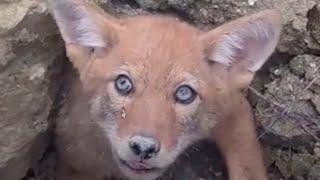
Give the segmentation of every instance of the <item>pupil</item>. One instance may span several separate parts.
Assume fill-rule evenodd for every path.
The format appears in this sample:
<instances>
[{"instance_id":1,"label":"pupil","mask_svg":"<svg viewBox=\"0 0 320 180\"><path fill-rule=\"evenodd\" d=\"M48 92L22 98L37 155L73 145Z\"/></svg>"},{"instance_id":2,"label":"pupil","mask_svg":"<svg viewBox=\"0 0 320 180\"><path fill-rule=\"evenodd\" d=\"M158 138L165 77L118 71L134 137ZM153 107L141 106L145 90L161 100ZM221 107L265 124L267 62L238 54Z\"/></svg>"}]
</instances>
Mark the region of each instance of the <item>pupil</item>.
<instances>
[{"instance_id":1,"label":"pupil","mask_svg":"<svg viewBox=\"0 0 320 180\"><path fill-rule=\"evenodd\" d=\"M119 75L118 78L115 83L115 87L120 94L123 95L127 95L131 92L132 88L133 84L132 86L130 79L127 76L123 75Z\"/></svg>"},{"instance_id":2,"label":"pupil","mask_svg":"<svg viewBox=\"0 0 320 180\"><path fill-rule=\"evenodd\" d=\"M127 79L122 79L118 80L121 81L119 83L120 89L124 89L122 90L128 89L130 85L128 83Z\"/></svg>"},{"instance_id":3,"label":"pupil","mask_svg":"<svg viewBox=\"0 0 320 180\"><path fill-rule=\"evenodd\" d=\"M181 92L182 99L183 98L187 99L188 97L188 92L189 92L187 88L183 88L179 91Z\"/></svg>"},{"instance_id":4,"label":"pupil","mask_svg":"<svg viewBox=\"0 0 320 180\"><path fill-rule=\"evenodd\" d=\"M121 85L125 85L126 84L126 80L124 79L123 78L120 82Z\"/></svg>"},{"instance_id":5,"label":"pupil","mask_svg":"<svg viewBox=\"0 0 320 180\"><path fill-rule=\"evenodd\" d=\"M175 97L176 101L182 104L189 104L193 102L196 97L197 94L196 93L192 88L187 85L183 85L179 87L176 92Z\"/></svg>"}]
</instances>

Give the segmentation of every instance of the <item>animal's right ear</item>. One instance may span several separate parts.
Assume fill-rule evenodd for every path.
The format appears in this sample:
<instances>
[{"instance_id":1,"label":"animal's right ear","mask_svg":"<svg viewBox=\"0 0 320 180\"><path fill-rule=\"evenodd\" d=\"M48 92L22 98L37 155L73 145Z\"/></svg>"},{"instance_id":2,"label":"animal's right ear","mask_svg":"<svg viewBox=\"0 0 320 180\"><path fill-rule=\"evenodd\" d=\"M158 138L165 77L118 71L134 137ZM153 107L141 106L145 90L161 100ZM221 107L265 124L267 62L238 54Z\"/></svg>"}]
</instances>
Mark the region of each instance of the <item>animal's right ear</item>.
<instances>
[{"instance_id":1,"label":"animal's right ear","mask_svg":"<svg viewBox=\"0 0 320 180\"><path fill-rule=\"evenodd\" d=\"M116 42L117 38L117 33L122 30L122 26L120 21L108 15L101 9L92 5L87 4L80 0L49 0L49 7L60 30L60 32L65 42L68 55L70 59L76 68L81 71L83 67L90 59L85 58L90 58L89 54L98 48L109 48ZM83 58L73 58L81 56Z\"/></svg>"}]
</instances>

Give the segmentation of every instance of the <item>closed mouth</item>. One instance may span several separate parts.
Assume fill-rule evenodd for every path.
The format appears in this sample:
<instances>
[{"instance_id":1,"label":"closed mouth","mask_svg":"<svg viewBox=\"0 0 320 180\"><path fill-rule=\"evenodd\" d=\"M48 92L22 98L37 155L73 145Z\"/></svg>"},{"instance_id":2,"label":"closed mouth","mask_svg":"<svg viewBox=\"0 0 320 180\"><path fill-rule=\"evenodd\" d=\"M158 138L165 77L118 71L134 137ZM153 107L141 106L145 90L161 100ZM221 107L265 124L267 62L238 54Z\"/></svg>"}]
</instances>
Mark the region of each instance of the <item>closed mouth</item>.
<instances>
[{"instance_id":1,"label":"closed mouth","mask_svg":"<svg viewBox=\"0 0 320 180\"><path fill-rule=\"evenodd\" d=\"M120 164L125 167L129 169L137 174L144 174L154 172L158 170L160 169L158 168L156 168L146 164L142 162L140 162L130 163L124 160L120 159Z\"/></svg>"}]
</instances>

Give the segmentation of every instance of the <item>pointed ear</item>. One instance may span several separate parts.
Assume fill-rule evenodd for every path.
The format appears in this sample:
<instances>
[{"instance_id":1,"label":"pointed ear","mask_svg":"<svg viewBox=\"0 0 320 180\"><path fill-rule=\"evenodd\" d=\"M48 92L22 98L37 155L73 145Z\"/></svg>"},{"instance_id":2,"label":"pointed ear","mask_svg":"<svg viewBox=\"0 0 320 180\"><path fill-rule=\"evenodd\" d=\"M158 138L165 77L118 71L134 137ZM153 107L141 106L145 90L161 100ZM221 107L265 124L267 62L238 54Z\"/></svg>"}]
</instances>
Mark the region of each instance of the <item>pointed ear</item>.
<instances>
[{"instance_id":1,"label":"pointed ear","mask_svg":"<svg viewBox=\"0 0 320 180\"><path fill-rule=\"evenodd\" d=\"M119 21L103 12L103 10L97 7L85 3L81 0L49 0L49 6L52 12L63 38L67 44L70 43L90 47L104 47L110 44L111 37L116 31L121 29L121 25Z\"/></svg>"},{"instance_id":2,"label":"pointed ear","mask_svg":"<svg viewBox=\"0 0 320 180\"><path fill-rule=\"evenodd\" d=\"M78 50L87 55L90 51L96 48L104 48L112 46L116 41L117 35L122 28L120 21L108 15L101 9L92 5L87 4L80 0L49 0L49 8L52 12L58 26L61 34L67 46L67 52L68 50L68 46L73 45L76 47L82 47L80 48L91 49L84 52L83 49ZM70 59L77 68L86 62L80 62L80 59ZM76 52L74 48L72 52Z\"/></svg>"},{"instance_id":3,"label":"pointed ear","mask_svg":"<svg viewBox=\"0 0 320 180\"><path fill-rule=\"evenodd\" d=\"M218 63L227 69L232 69L232 72L243 73L244 76L249 77L248 74L252 73L252 77L255 72L261 68L261 67L275 49L280 35L281 27L281 17L277 10L266 10L259 13L255 14L232 21L213 30L205 33L201 36L201 40L204 42L207 55L209 61ZM240 74L232 74L243 78ZM251 77L247 81L251 81Z\"/></svg>"}]
</instances>

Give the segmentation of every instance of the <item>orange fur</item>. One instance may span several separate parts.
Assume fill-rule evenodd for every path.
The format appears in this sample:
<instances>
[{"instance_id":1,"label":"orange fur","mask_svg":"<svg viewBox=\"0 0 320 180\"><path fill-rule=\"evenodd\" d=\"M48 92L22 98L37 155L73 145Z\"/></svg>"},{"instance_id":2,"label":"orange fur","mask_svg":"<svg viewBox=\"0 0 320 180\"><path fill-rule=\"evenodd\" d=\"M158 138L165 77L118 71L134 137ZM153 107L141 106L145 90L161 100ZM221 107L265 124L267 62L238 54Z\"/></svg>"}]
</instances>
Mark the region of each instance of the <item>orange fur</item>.
<instances>
[{"instance_id":1,"label":"orange fur","mask_svg":"<svg viewBox=\"0 0 320 180\"><path fill-rule=\"evenodd\" d=\"M80 7L77 18L84 16L86 23L93 23L97 29L93 30L79 25L88 34L77 34L63 24L67 19L61 20L62 16L58 5L52 9L66 41L66 46L68 57L80 74L81 84L74 85L68 116L57 121L56 142L61 166L72 169L76 174L98 179L113 176L119 177L128 176L132 179L153 179L161 174L187 146L199 139L209 137L216 141L224 156L227 166L230 180L263 180L267 178L259 146L257 141L250 108L241 91L247 87L251 81L255 72L263 63L273 50L279 37L280 27L279 14L275 11L265 11L227 24L209 32L203 32L175 18L163 16L140 16L117 19L111 17L100 10L87 5L79 1L67 1L76 7ZM121 158L131 158L127 145L131 136L138 133L147 134L159 140L161 148L156 157L145 162L160 169L157 173L138 175L122 169L117 160ZM199 94L192 103L187 105L177 103L172 96L178 87L184 84L189 85ZM118 74L127 74L132 80L135 90L128 96L122 96L114 89L114 82ZM94 44L91 40L96 38L95 33L102 36L106 46L101 47L102 42L97 43L97 47L89 47L83 44L89 43ZM262 58L255 60L255 53L267 54ZM230 56L230 62L223 61ZM72 37L81 36L80 40ZM90 48L94 48L94 52L90 52ZM248 33L246 28L252 28ZM218 53L211 56L211 52ZM256 65L258 60L263 61ZM213 57L222 59L209 59ZM224 52L230 55L224 56Z\"/></svg>"}]
</instances>

